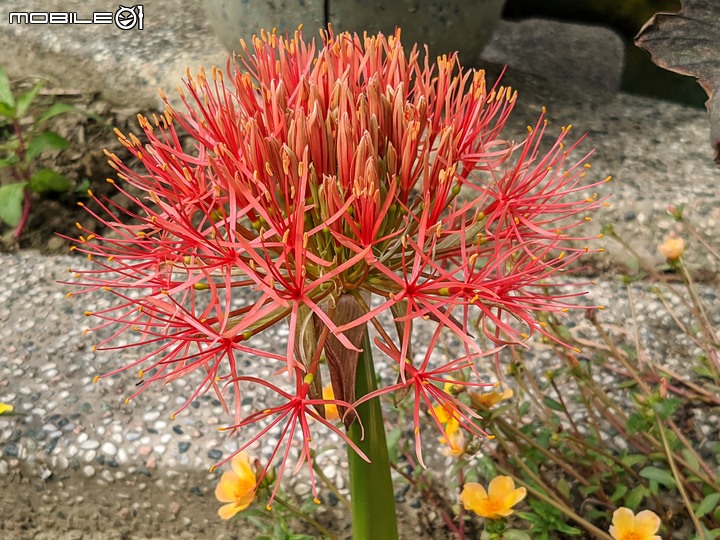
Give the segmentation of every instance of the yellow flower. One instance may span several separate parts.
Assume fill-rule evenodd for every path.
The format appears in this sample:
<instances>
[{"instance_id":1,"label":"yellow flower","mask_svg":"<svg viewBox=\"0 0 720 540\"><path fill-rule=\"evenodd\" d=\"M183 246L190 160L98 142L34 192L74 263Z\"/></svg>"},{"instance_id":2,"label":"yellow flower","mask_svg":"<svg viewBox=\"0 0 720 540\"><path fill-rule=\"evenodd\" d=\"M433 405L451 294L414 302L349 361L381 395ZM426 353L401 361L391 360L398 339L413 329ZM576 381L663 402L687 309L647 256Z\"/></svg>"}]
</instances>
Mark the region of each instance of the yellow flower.
<instances>
[{"instance_id":1,"label":"yellow flower","mask_svg":"<svg viewBox=\"0 0 720 540\"><path fill-rule=\"evenodd\" d=\"M658 251L668 259L673 261L679 259L682 254L683 254L685 246L683 238L678 237L671 233L662 243L658 245Z\"/></svg>"},{"instance_id":2,"label":"yellow flower","mask_svg":"<svg viewBox=\"0 0 720 540\"><path fill-rule=\"evenodd\" d=\"M502 392L495 390L483 393L473 392L470 393L470 397L473 404L478 408L489 409L501 401L511 398L513 395L512 389L507 389L506 391Z\"/></svg>"},{"instance_id":3,"label":"yellow flower","mask_svg":"<svg viewBox=\"0 0 720 540\"><path fill-rule=\"evenodd\" d=\"M610 535L616 540L662 540L660 536L655 534L658 530L660 526L660 519L654 512L647 510L641 511L636 515L629 509L625 507L619 507L613 514L612 525L609 529Z\"/></svg>"},{"instance_id":4,"label":"yellow flower","mask_svg":"<svg viewBox=\"0 0 720 540\"><path fill-rule=\"evenodd\" d=\"M480 484L472 482L466 483L460 495L460 499L466 509L471 510L480 516L489 519L496 519L509 516L513 513L513 507L525 498L527 490L523 487L516 488L513 479L508 476L496 476L489 484L487 492Z\"/></svg>"},{"instance_id":5,"label":"yellow flower","mask_svg":"<svg viewBox=\"0 0 720 540\"><path fill-rule=\"evenodd\" d=\"M455 419L455 415L453 411L449 411L444 405L438 404L433 407L433 410L438 421L442 424L446 424L451 420Z\"/></svg>"},{"instance_id":6,"label":"yellow flower","mask_svg":"<svg viewBox=\"0 0 720 540\"><path fill-rule=\"evenodd\" d=\"M325 413L325 418L330 421L334 421L340 418L339 412L336 405L324 403ZM327 400L331 400L335 399L334 392L331 383L323 387L322 394L323 399Z\"/></svg>"},{"instance_id":7,"label":"yellow flower","mask_svg":"<svg viewBox=\"0 0 720 540\"><path fill-rule=\"evenodd\" d=\"M255 498L256 476L249 462L249 457L246 452L241 452L232 458L231 462L232 470L224 472L217 487L216 485L215 496L220 502L229 503L222 506L218 511L219 516L223 519L229 519L239 512L244 510L252 503Z\"/></svg>"},{"instance_id":8,"label":"yellow flower","mask_svg":"<svg viewBox=\"0 0 720 540\"><path fill-rule=\"evenodd\" d=\"M445 425L445 432L448 437L441 437L438 439L440 443L448 445L448 448L443 449L443 454L452 457L456 457L462 455L465 450L465 446L466 442L464 434L460 427L458 420L451 417Z\"/></svg>"},{"instance_id":9,"label":"yellow flower","mask_svg":"<svg viewBox=\"0 0 720 540\"><path fill-rule=\"evenodd\" d=\"M12 405L0 402L0 415L11 412L15 409Z\"/></svg>"}]
</instances>

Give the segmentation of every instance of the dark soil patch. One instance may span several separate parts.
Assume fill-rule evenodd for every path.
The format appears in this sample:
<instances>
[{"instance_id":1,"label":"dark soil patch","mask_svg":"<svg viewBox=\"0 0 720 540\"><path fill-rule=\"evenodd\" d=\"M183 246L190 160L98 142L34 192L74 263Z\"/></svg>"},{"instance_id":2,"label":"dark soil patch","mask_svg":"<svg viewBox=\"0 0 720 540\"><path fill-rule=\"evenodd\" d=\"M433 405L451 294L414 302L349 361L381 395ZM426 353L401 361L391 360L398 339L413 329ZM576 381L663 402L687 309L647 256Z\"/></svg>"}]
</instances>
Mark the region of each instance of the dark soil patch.
<instances>
[{"instance_id":1,"label":"dark soil patch","mask_svg":"<svg viewBox=\"0 0 720 540\"><path fill-rule=\"evenodd\" d=\"M207 474L199 471L172 471L173 475L153 474L150 478L131 469L125 478L109 483L97 478L88 478L72 468L42 481L33 471L14 469L6 476L0 476L0 506L3 510L3 518L0 522L0 538L19 540L86 540L193 539L248 540L257 537L260 532L241 517L225 521L216 516L220 504L215 498L213 492L216 481L209 481ZM442 540L451 538L433 509L421 505L418 510L401 504L398 509L400 539ZM350 516L342 507L322 504L312 516L342 540L349 540L352 535ZM317 531L301 523L293 523L293 532L315 536Z\"/></svg>"},{"instance_id":2,"label":"dark soil patch","mask_svg":"<svg viewBox=\"0 0 720 540\"><path fill-rule=\"evenodd\" d=\"M94 94L85 94L59 89L41 90L29 114L39 115L56 102L68 103L78 110L58 116L48 122L47 128L65 137L70 143L66 150L42 153L35 164L37 168L49 168L61 173L73 182L73 188L69 192L40 197L34 193L30 218L19 240L15 239L12 228L0 222L0 249L6 251L28 248L47 253L55 253L67 250L70 244L56 235L77 236L76 222L88 221L87 212L77 203L85 203L89 198L86 190L90 189L98 196L114 197L116 193L107 178L115 176L115 172L108 164L103 149L107 149L125 160L132 157L118 141L112 128L116 127L124 132L137 130L136 111L113 108ZM0 185L16 181L7 169L0 169ZM36 81L21 81L13 87L17 95ZM33 120L29 117L21 121L25 127Z\"/></svg>"}]
</instances>

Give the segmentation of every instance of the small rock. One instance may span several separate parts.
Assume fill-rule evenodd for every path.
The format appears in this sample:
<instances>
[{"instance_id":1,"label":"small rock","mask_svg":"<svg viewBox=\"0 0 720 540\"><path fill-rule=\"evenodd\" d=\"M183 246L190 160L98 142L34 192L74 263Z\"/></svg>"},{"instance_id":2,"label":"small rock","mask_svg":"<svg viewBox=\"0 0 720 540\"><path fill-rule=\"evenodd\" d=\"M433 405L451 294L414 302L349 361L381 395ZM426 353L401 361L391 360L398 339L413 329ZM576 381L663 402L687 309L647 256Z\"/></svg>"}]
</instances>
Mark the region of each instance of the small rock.
<instances>
[{"instance_id":1,"label":"small rock","mask_svg":"<svg viewBox=\"0 0 720 540\"><path fill-rule=\"evenodd\" d=\"M98 441L94 440L91 439L86 441L81 444L80 448L86 450L94 450L100 447L100 443Z\"/></svg>"},{"instance_id":2,"label":"small rock","mask_svg":"<svg viewBox=\"0 0 720 540\"><path fill-rule=\"evenodd\" d=\"M6 444L3 450L5 456L13 457L17 457L18 456L20 452L17 444L13 443Z\"/></svg>"},{"instance_id":3,"label":"small rock","mask_svg":"<svg viewBox=\"0 0 720 540\"><path fill-rule=\"evenodd\" d=\"M180 453L182 454L186 453L189 449L192 443L184 441L180 441L179 443L178 441L178 448Z\"/></svg>"},{"instance_id":4,"label":"small rock","mask_svg":"<svg viewBox=\"0 0 720 540\"><path fill-rule=\"evenodd\" d=\"M169 509L170 511L173 515L177 515L179 513L180 509L180 504L175 501L171 501L169 505Z\"/></svg>"},{"instance_id":5,"label":"small rock","mask_svg":"<svg viewBox=\"0 0 720 540\"><path fill-rule=\"evenodd\" d=\"M9 467L7 462L3 460L0 460L0 475L5 475L9 472Z\"/></svg>"},{"instance_id":6,"label":"small rock","mask_svg":"<svg viewBox=\"0 0 720 540\"><path fill-rule=\"evenodd\" d=\"M157 420L160 416L160 412L158 411L149 411L143 415L143 420L147 422L149 422Z\"/></svg>"},{"instance_id":7,"label":"small rock","mask_svg":"<svg viewBox=\"0 0 720 540\"><path fill-rule=\"evenodd\" d=\"M113 482L115 478L114 477L110 471L106 469L104 469L101 473L100 475L102 479L109 483Z\"/></svg>"},{"instance_id":8,"label":"small rock","mask_svg":"<svg viewBox=\"0 0 720 540\"><path fill-rule=\"evenodd\" d=\"M128 463L128 456L127 452L124 448L120 447L118 451L117 456L117 460L119 464L123 465L127 463Z\"/></svg>"},{"instance_id":9,"label":"small rock","mask_svg":"<svg viewBox=\"0 0 720 540\"><path fill-rule=\"evenodd\" d=\"M113 444L109 442L106 442L102 444L101 448L101 452L102 452L108 456L115 456L117 452L117 447Z\"/></svg>"},{"instance_id":10,"label":"small rock","mask_svg":"<svg viewBox=\"0 0 720 540\"><path fill-rule=\"evenodd\" d=\"M95 474L95 468L90 465L85 465L82 470L84 475L89 478L92 478Z\"/></svg>"},{"instance_id":11,"label":"small rock","mask_svg":"<svg viewBox=\"0 0 720 540\"><path fill-rule=\"evenodd\" d=\"M212 449L207 454L209 458L215 460L219 460L222 458L223 454L222 450L216 449Z\"/></svg>"},{"instance_id":12,"label":"small rock","mask_svg":"<svg viewBox=\"0 0 720 540\"><path fill-rule=\"evenodd\" d=\"M144 445L144 446L139 447L138 452L140 456L145 457L149 456L153 451L153 447L148 445Z\"/></svg>"}]
</instances>

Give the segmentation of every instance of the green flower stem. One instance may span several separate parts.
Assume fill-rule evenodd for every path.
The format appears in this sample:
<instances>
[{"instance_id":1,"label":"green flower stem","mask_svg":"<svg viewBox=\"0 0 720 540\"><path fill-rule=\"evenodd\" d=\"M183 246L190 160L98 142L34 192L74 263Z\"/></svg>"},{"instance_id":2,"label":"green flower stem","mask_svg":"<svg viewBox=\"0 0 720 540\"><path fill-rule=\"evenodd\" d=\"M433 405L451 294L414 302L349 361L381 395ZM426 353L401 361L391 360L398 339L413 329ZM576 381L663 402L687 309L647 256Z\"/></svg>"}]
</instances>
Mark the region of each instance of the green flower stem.
<instances>
[{"instance_id":1,"label":"green flower stem","mask_svg":"<svg viewBox=\"0 0 720 540\"><path fill-rule=\"evenodd\" d=\"M349 427L348 436L365 454L372 462L368 463L348 447L348 454L353 530L353 540L398 540L398 534L394 495L390 471L390 465L382 412L379 398L375 398L358 406L356 412L364 428L364 440L362 430L357 420ZM363 341L363 349L358 358L356 381L356 400L377 389L369 335L367 329Z\"/></svg>"}]
</instances>

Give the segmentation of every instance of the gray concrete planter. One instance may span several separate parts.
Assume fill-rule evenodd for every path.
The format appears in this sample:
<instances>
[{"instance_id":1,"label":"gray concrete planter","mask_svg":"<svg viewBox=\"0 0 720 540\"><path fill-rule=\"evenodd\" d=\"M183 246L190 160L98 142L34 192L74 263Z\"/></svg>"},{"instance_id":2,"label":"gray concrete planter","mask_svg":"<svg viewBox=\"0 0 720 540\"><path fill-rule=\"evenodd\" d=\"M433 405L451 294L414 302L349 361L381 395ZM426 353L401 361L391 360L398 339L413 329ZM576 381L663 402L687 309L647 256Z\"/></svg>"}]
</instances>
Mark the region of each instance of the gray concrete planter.
<instances>
[{"instance_id":1,"label":"gray concrete planter","mask_svg":"<svg viewBox=\"0 0 720 540\"><path fill-rule=\"evenodd\" d=\"M239 49L239 38L248 39L262 28L267 29L277 28L279 32L294 31L300 23L304 25L305 38L315 37L320 29L325 27L327 18L336 31L349 31L391 34L396 26L402 27L402 39L406 47L416 42L428 44L433 56L459 50L463 63L472 63L476 61L482 48L490 38L500 16L505 0L273 0L204 0L210 23L225 46L231 51Z\"/></svg>"}]
</instances>

